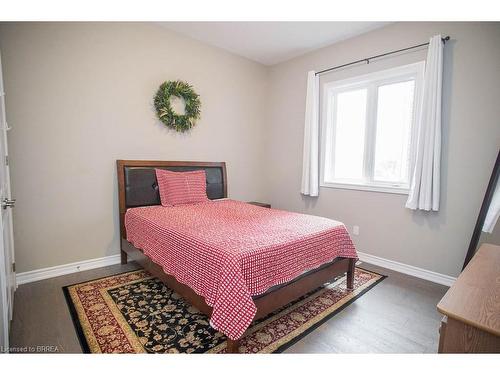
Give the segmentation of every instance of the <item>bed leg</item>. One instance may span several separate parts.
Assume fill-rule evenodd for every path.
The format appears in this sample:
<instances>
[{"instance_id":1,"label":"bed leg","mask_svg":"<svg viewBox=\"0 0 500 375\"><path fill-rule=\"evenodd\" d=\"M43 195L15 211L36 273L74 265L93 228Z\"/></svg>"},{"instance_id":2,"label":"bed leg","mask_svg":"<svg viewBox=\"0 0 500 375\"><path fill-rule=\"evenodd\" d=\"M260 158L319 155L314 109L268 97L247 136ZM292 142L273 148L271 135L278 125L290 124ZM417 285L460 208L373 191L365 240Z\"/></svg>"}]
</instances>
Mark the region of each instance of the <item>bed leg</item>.
<instances>
[{"instance_id":1,"label":"bed leg","mask_svg":"<svg viewBox=\"0 0 500 375\"><path fill-rule=\"evenodd\" d=\"M228 339L227 342L227 353L235 354L239 353L239 340L234 340Z\"/></svg>"},{"instance_id":2,"label":"bed leg","mask_svg":"<svg viewBox=\"0 0 500 375\"><path fill-rule=\"evenodd\" d=\"M125 251L121 250L121 263L122 265L127 264L127 253Z\"/></svg>"},{"instance_id":3,"label":"bed leg","mask_svg":"<svg viewBox=\"0 0 500 375\"><path fill-rule=\"evenodd\" d=\"M354 259L349 259L349 263L347 273L347 289L351 290L354 289L354 280L355 266L356 260Z\"/></svg>"}]
</instances>

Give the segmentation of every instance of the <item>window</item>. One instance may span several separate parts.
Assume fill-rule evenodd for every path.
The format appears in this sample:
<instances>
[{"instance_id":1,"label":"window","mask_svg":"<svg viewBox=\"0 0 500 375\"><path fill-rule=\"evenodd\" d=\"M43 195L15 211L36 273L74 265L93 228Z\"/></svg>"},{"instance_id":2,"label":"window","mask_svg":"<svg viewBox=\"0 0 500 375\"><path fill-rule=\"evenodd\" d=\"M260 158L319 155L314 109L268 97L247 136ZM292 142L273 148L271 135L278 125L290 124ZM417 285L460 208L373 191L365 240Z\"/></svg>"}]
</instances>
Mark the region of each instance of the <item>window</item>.
<instances>
[{"instance_id":1,"label":"window","mask_svg":"<svg viewBox=\"0 0 500 375\"><path fill-rule=\"evenodd\" d=\"M323 108L321 186L401 193L408 193L415 138L413 135L418 111L424 67L424 61L342 81L331 82L324 85Z\"/></svg>"}]
</instances>

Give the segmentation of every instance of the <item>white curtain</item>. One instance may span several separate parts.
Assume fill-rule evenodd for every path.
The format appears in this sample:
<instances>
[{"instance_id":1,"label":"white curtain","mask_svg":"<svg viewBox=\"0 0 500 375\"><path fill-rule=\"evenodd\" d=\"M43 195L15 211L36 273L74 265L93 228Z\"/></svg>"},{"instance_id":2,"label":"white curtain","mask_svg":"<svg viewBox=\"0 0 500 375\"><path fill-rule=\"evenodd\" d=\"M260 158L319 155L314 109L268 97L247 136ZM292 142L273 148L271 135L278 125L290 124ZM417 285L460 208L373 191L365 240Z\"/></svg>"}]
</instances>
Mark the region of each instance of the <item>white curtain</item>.
<instances>
[{"instance_id":1,"label":"white curtain","mask_svg":"<svg viewBox=\"0 0 500 375\"><path fill-rule=\"evenodd\" d=\"M409 197L405 206L410 209L430 210L439 211L440 184L441 128L441 108L443 61L443 46L441 35L431 37L428 50L424 78L423 92L420 116L417 123L417 133L416 154L410 186Z\"/></svg>"},{"instance_id":2,"label":"white curtain","mask_svg":"<svg viewBox=\"0 0 500 375\"><path fill-rule=\"evenodd\" d=\"M313 70L308 72L306 104L305 113L304 139L303 152L303 163L302 178L301 193L305 195L314 196L318 196L319 192L319 78Z\"/></svg>"}]
</instances>

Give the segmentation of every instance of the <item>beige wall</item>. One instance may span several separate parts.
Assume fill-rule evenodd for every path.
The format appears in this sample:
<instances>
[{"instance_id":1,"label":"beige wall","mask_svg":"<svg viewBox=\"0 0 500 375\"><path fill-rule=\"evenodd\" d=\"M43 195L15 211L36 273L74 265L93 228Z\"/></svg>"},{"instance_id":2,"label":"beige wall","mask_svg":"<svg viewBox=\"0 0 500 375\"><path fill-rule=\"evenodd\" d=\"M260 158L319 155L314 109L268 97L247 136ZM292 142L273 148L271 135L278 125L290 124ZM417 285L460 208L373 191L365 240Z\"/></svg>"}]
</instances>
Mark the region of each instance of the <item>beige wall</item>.
<instances>
[{"instance_id":1,"label":"beige wall","mask_svg":"<svg viewBox=\"0 0 500 375\"><path fill-rule=\"evenodd\" d=\"M154 24L93 23L51 24L0 24L0 41L7 95L8 122L14 129L9 132L13 190L18 203L14 212L17 267L20 272L118 253L117 196L115 162L117 158L179 160L223 160L228 163L229 195L235 199L268 201L276 207L331 217L345 222L350 230L353 225L360 225L360 236L353 236L359 251L450 275L456 275L461 265L500 143L500 71L500 24L414 23L394 24L269 68L170 32ZM439 213L412 212L404 208L405 196L380 193L322 188L319 199L302 198L299 192L300 186L305 84L306 72L425 41L435 33L450 34L453 41L447 44L445 58L442 188L441 209ZM159 123L152 108L152 97L159 84L169 79L184 79L193 85L202 98L202 120L188 136L170 132ZM325 76L322 82L424 58L425 50Z\"/></svg>"},{"instance_id":2,"label":"beige wall","mask_svg":"<svg viewBox=\"0 0 500 375\"><path fill-rule=\"evenodd\" d=\"M500 23L397 23L275 66L271 70L269 80L268 115L266 135L268 191L266 197L276 207L330 217L343 221L351 231L353 225L360 225L360 235L353 237L359 251L449 275L457 275L461 267L500 144ZM438 213L415 212L404 208L407 196L362 191L321 188L319 199L301 197L300 192L306 76L307 70L318 70L380 53L421 43L438 33L451 36L453 40L446 45L445 53L442 173L442 191L441 208ZM350 69L325 77L322 82L360 72L384 68L398 63L415 61L425 56L425 52L418 52L399 57L371 63L369 67Z\"/></svg>"},{"instance_id":3,"label":"beige wall","mask_svg":"<svg viewBox=\"0 0 500 375\"><path fill-rule=\"evenodd\" d=\"M242 200L262 200L263 190L261 172L263 135L262 130L266 69L261 65L175 34L155 24L124 23L36 24L4 24L0 25L0 43L7 96L7 118L13 129L9 134L13 192L18 201L14 213L16 260L18 272L110 255L118 253L117 192L115 159L205 160L227 162L230 196ZM172 133L159 123L152 107L152 98L161 81L181 79L191 83L202 98L202 119L189 135Z\"/></svg>"}]
</instances>

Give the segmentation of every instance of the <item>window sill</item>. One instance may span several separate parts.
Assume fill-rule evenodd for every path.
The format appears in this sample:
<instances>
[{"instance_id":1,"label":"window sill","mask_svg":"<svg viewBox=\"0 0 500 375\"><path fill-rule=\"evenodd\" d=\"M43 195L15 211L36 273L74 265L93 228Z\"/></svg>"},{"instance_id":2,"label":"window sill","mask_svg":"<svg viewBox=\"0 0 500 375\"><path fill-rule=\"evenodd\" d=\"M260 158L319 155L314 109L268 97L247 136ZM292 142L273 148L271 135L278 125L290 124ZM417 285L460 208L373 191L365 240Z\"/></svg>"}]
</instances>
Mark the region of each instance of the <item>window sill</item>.
<instances>
[{"instance_id":1,"label":"window sill","mask_svg":"<svg viewBox=\"0 0 500 375\"><path fill-rule=\"evenodd\" d=\"M337 189L343 189L363 191L367 191L385 193L404 195L409 195L409 188L375 185L364 185L358 184L340 183L326 182L322 182L319 187L323 187Z\"/></svg>"}]
</instances>

